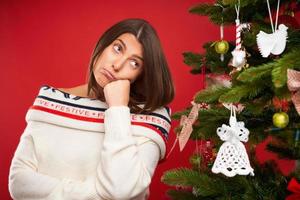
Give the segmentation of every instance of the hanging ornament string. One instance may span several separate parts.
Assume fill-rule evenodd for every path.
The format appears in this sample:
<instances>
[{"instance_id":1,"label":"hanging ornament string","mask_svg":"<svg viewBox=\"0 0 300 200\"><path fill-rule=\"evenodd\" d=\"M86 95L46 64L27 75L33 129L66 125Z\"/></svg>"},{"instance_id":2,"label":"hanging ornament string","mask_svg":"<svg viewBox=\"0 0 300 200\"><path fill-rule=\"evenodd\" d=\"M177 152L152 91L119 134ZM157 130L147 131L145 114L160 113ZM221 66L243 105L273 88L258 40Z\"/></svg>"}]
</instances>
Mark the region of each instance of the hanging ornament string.
<instances>
[{"instance_id":1,"label":"hanging ornament string","mask_svg":"<svg viewBox=\"0 0 300 200\"><path fill-rule=\"evenodd\" d=\"M277 31L278 16L279 10L280 0L278 0L277 6L276 17L275 26L274 28L273 23L271 11L270 7L269 0L267 0L267 3L269 15L272 29L273 34L275 31L276 29Z\"/></svg>"},{"instance_id":2,"label":"hanging ornament string","mask_svg":"<svg viewBox=\"0 0 300 200\"><path fill-rule=\"evenodd\" d=\"M275 27L277 31L278 25L278 18L279 10L280 0L278 0L277 7L276 16Z\"/></svg>"},{"instance_id":3,"label":"hanging ornament string","mask_svg":"<svg viewBox=\"0 0 300 200\"><path fill-rule=\"evenodd\" d=\"M235 5L235 9L237 14L237 18L239 19L240 5L240 0L238 1L238 5Z\"/></svg>"},{"instance_id":4,"label":"hanging ornament string","mask_svg":"<svg viewBox=\"0 0 300 200\"><path fill-rule=\"evenodd\" d=\"M235 5L235 8L237 16L236 21L235 19L236 25L236 50L241 50L241 31L242 27L241 27L239 18L240 6L240 0L238 1L238 5Z\"/></svg>"},{"instance_id":5,"label":"hanging ornament string","mask_svg":"<svg viewBox=\"0 0 300 200\"><path fill-rule=\"evenodd\" d=\"M220 59L223 63L224 59L224 54L228 52L229 46L228 42L224 40L224 21L223 17L224 11L224 7L220 4L216 3L215 6L217 6L221 8L222 9L221 12L222 12L221 15L220 34L220 40L216 41L211 45L215 47L215 51L219 54L220 54Z\"/></svg>"},{"instance_id":6,"label":"hanging ornament string","mask_svg":"<svg viewBox=\"0 0 300 200\"><path fill-rule=\"evenodd\" d=\"M222 18L222 23L220 27L220 29L221 41L223 41L224 33L223 19L223 15ZM221 54L220 57L221 61L224 61L224 54Z\"/></svg>"},{"instance_id":7,"label":"hanging ornament string","mask_svg":"<svg viewBox=\"0 0 300 200\"><path fill-rule=\"evenodd\" d=\"M220 27L220 31L221 41L223 41L224 36L224 32L223 17L223 13L224 9L222 6L222 23ZM220 57L221 61L224 61L224 54L221 54Z\"/></svg>"}]
</instances>

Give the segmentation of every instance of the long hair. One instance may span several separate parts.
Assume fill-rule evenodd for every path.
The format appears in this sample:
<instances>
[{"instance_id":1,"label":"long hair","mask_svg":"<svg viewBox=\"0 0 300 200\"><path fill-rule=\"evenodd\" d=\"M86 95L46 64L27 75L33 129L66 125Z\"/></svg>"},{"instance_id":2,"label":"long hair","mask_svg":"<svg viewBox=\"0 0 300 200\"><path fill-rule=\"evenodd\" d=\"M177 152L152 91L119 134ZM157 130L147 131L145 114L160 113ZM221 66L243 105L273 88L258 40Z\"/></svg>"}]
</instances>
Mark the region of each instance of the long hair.
<instances>
[{"instance_id":1,"label":"long hair","mask_svg":"<svg viewBox=\"0 0 300 200\"><path fill-rule=\"evenodd\" d=\"M172 79L164 53L161 46L160 41L154 28L146 21L142 19L127 19L117 23L104 32L98 41L92 54L89 65L88 80L88 94L89 96L92 90L97 99L104 101L104 96L103 89L97 83L94 76L93 70L95 63L106 47L108 46L121 35L125 33L130 33L134 35L141 44L143 48L143 71L131 85L130 92L129 107L132 113L149 113L160 107L165 106L173 100L175 93ZM142 107L138 106L142 104Z\"/></svg>"}]
</instances>

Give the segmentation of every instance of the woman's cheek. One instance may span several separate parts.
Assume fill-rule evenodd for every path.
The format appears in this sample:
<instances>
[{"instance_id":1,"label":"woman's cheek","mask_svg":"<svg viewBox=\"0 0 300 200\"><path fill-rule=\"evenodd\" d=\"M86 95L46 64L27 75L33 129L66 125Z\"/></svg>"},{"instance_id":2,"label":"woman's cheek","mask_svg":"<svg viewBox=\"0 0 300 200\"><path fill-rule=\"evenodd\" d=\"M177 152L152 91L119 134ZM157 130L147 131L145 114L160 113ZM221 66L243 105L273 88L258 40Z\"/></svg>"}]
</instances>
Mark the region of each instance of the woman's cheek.
<instances>
[{"instance_id":1,"label":"woman's cheek","mask_svg":"<svg viewBox=\"0 0 300 200\"><path fill-rule=\"evenodd\" d=\"M95 70L94 72L94 76L97 83L97 84L103 88L106 84L105 81L102 76L101 73L100 73Z\"/></svg>"}]
</instances>

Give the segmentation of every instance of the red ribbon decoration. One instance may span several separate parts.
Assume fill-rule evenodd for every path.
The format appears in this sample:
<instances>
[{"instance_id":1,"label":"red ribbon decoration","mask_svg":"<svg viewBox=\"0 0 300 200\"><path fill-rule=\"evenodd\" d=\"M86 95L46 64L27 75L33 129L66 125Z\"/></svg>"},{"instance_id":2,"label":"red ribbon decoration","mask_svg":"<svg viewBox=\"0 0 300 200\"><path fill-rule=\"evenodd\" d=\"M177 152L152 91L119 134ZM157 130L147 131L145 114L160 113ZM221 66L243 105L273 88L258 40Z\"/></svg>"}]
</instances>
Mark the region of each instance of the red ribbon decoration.
<instances>
[{"instance_id":1,"label":"red ribbon decoration","mask_svg":"<svg viewBox=\"0 0 300 200\"><path fill-rule=\"evenodd\" d=\"M295 70L289 69L287 71L287 85L289 89L293 94L292 95L292 100L295 107L299 115L300 115L300 72Z\"/></svg>"},{"instance_id":2,"label":"red ribbon decoration","mask_svg":"<svg viewBox=\"0 0 300 200\"><path fill-rule=\"evenodd\" d=\"M292 178L289 183L287 189L292 192L295 193L290 195L284 200L299 200L300 198L300 185L295 178Z\"/></svg>"},{"instance_id":3,"label":"red ribbon decoration","mask_svg":"<svg viewBox=\"0 0 300 200\"><path fill-rule=\"evenodd\" d=\"M279 99L279 98L275 96L272 101L275 108L275 109L280 110L284 112L288 112L289 108L289 102L285 99Z\"/></svg>"}]
</instances>

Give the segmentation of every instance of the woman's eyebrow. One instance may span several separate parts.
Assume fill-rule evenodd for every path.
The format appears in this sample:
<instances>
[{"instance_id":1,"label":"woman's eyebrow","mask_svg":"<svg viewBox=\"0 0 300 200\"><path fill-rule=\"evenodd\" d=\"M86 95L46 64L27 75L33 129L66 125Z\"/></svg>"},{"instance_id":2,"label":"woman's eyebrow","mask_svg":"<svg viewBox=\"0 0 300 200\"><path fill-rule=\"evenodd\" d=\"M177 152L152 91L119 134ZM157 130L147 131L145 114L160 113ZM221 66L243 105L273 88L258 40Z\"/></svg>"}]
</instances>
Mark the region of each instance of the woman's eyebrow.
<instances>
[{"instance_id":1,"label":"woman's eyebrow","mask_svg":"<svg viewBox=\"0 0 300 200\"><path fill-rule=\"evenodd\" d=\"M126 51L127 47L125 43L124 42L123 40L122 42L122 40L118 38L118 39L115 40L121 41L120 42ZM145 60L141 57L135 54L133 56L141 60L142 61L143 61Z\"/></svg>"}]
</instances>

